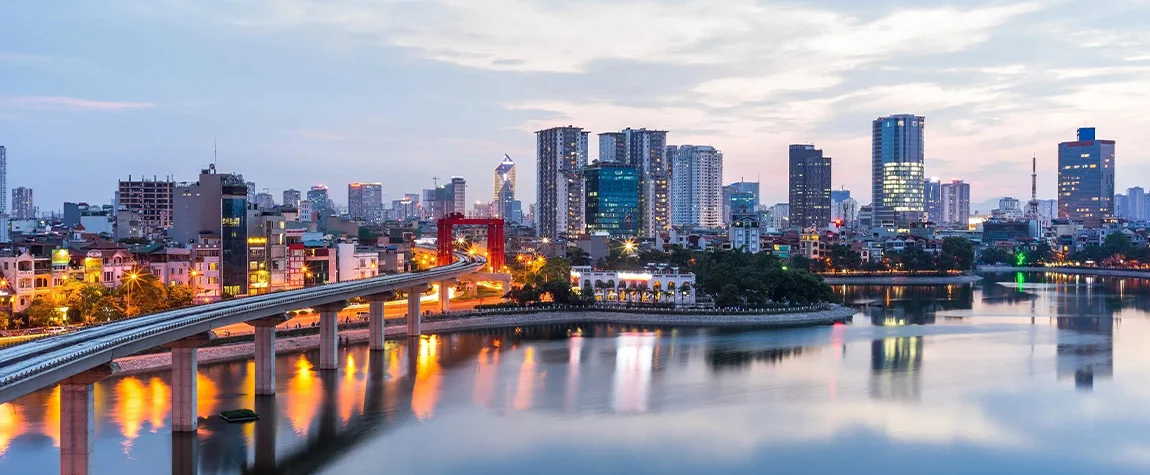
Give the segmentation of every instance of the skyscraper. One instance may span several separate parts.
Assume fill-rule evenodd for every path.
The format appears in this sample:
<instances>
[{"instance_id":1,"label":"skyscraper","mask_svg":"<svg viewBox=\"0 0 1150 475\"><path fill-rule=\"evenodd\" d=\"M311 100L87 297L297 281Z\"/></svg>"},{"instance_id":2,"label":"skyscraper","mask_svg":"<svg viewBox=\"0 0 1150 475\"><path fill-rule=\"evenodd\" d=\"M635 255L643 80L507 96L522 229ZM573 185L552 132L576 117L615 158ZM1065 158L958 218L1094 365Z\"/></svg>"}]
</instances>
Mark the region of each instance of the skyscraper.
<instances>
[{"instance_id":1,"label":"skyscraper","mask_svg":"<svg viewBox=\"0 0 1150 475\"><path fill-rule=\"evenodd\" d=\"M875 223L893 222L899 224L921 220L924 209L924 137L925 117L905 114L877 118L872 125L872 202Z\"/></svg>"},{"instance_id":2,"label":"skyscraper","mask_svg":"<svg viewBox=\"0 0 1150 475\"><path fill-rule=\"evenodd\" d=\"M1129 218L1133 220L1140 221L1147 219L1147 214L1145 192L1143 187L1134 187L1128 188L1127 193L1128 201L1130 208Z\"/></svg>"},{"instance_id":3,"label":"skyscraper","mask_svg":"<svg viewBox=\"0 0 1150 475\"><path fill-rule=\"evenodd\" d=\"M515 200L516 174L515 163L506 153L504 159L496 168L493 174L493 209L495 217L510 220L512 212L512 207Z\"/></svg>"},{"instance_id":4,"label":"skyscraper","mask_svg":"<svg viewBox=\"0 0 1150 475\"><path fill-rule=\"evenodd\" d=\"M7 171L6 148L5 146L0 145L0 214L3 214L7 212L6 196L7 194Z\"/></svg>"},{"instance_id":5,"label":"skyscraper","mask_svg":"<svg viewBox=\"0 0 1150 475\"><path fill-rule=\"evenodd\" d=\"M606 232L612 237L635 237L639 232L639 187L637 168L620 163L600 161L584 170L586 195L585 205L586 229L587 233Z\"/></svg>"},{"instance_id":6,"label":"skyscraper","mask_svg":"<svg viewBox=\"0 0 1150 475\"><path fill-rule=\"evenodd\" d=\"M641 237L655 237L662 231L668 229L671 222L670 185L670 165L667 159L667 131L627 128L620 132L600 134L600 161L604 161L603 152L608 149L608 161L634 166L639 172L640 189ZM617 156L621 152L625 153L623 157Z\"/></svg>"},{"instance_id":7,"label":"skyscraper","mask_svg":"<svg viewBox=\"0 0 1150 475\"><path fill-rule=\"evenodd\" d=\"M292 189L288 189L283 191L283 200L282 202L284 206L295 208L298 208L301 198L301 194L299 190Z\"/></svg>"},{"instance_id":8,"label":"skyscraper","mask_svg":"<svg viewBox=\"0 0 1150 475\"><path fill-rule=\"evenodd\" d=\"M969 223L970 211L970 185L960 180L954 180L950 183L945 183L941 185L941 222L949 224L966 225Z\"/></svg>"},{"instance_id":9,"label":"skyscraper","mask_svg":"<svg viewBox=\"0 0 1150 475\"><path fill-rule=\"evenodd\" d=\"M672 203L672 224L681 225L696 225L715 228L723 226L725 219L723 212L724 208L722 179L723 171L723 153L710 146L682 145L684 146L667 146L667 154L671 165L672 191L675 198Z\"/></svg>"},{"instance_id":10,"label":"skyscraper","mask_svg":"<svg viewBox=\"0 0 1150 475\"><path fill-rule=\"evenodd\" d=\"M331 211L328 208L327 204L329 200L328 188L323 185L316 185L311 187L307 194L307 199L311 204L311 211L314 213L318 212L321 215L325 215Z\"/></svg>"},{"instance_id":11,"label":"skyscraper","mask_svg":"<svg viewBox=\"0 0 1150 475\"><path fill-rule=\"evenodd\" d=\"M823 151L810 144L789 145L789 198L790 225L802 228L814 227L820 229L829 225L831 221L831 158L824 156Z\"/></svg>"},{"instance_id":12,"label":"skyscraper","mask_svg":"<svg viewBox=\"0 0 1150 475\"><path fill-rule=\"evenodd\" d=\"M21 219L23 220L36 218L36 211L33 198L33 189L24 187L17 187L12 190L12 217L15 219Z\"/></svg>"},{"instance_id":13,"label":"skyscraper","mask_svg":"<svg viewBox=\"0 0 1150 475\"><path fill-rule=\"evenodd\" d=\"M941 192L941 183L937 177L924 180L924 204L926 219L930 222L937 223L941 222L942 215Z\"/></svg>"},{"instance_id":14,"label":"skyscraper","mask_svg":"<svg viewBox=\"0 0 1150 475\"><path fill-rule=\"evenodd\" d=\"M754 213L759 207L759 182L750 182L740 181L729 184L723 187L723 208L724 224L730 224L732 213ZM746 199L749 194L750 200L746 202L748 206L746 210L731 207L736 199L736 195L739 195L738 199L741 204Z\"/></svg>"},{"instance_id":15,"label":"skyscraper","mask_svg":"<svg viewBox=\"0 0 1150 475\"><path fill-rule=\"evenodd\" d=\"M451 212L467 215L468 203L466 197L466 182L464 178L456 176L451 178L450 184L452 205Z\"/></svg>"},{"instance_id":16,"label":"skyscraper","mask_svg":"<svg viewBox=\"0 0 1150 475\"><path fill-rule=\"evenodd\" d=\"M382 185L379 183L367 183L357 182L348 184L348 214L351 219L356 220L377 221L382 210Z\"/></svg>"},{"instance_id":17,"label":"skyscraper","mask_svg":"<svg viewBox=\"0 0 1150 475\"><path fill-rule=\"evenodd\" d=\"M1126 195L1122 194L1116 193L1113 200L1113 214L1117 217L1130 219L1130 215L1129 202Z\"/></svg>"},{"instance_id":18,"label":"skyscraper","mask_svg":"<svg viewBox=\"0 0 1150 475\"><path fill-rule=\"evenodd\" d=\"M566 126L537 131L537 154L538 170L536 211L534 215L539 236L554 239L581 234L584 230L584 182L582 171L587 164L588 142L588 133L578 127Z\"/></svg>"},{"instance_id":19,"label":"skyscraper","mask_svg":"<svg viewBox=\"0 0 1150 475\"><path fill-rule=\"evenodd\" d=\"M1096 140L1095 128L1078 128L1077 141L1060 143L1058 147L1058 183L1059 216L1063 219L1081 220L1087 227L1098 227L1105 219L1113 217L1114 212L1113 205L1115 189L1115 142L1111 140Z\"/></svg>"}]
</instances>

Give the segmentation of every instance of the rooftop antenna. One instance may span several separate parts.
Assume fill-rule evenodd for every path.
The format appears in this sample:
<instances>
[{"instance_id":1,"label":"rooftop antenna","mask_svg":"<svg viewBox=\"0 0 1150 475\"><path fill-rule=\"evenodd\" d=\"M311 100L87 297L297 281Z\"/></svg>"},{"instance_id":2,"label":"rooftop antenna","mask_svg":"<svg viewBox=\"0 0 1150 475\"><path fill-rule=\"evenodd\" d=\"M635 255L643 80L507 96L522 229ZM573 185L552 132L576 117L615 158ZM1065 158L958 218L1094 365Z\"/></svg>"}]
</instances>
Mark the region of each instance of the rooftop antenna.
<instances>
[{"instance_id":1,"label":"rooftop antenna","mask_svg":"<svg viewBox=\"0 0 1150 475\"><path fill-rule=\"evenodd\" d=\"M217 141L216 137L213 137L213 159L212 164L215 165L218 170L218 150Z\"/></svg>"},{"instance_id":2,"label":"rooftop antenna","mask_svg":"<svg viewBox=\"0 0 1150 475\"><path fill-rule=\"evenodd\" d=\"M437 184L439 177L435 176L433 176L433 187L437 189L438 188L438 184Z\"/></svg>"}]
</instances>

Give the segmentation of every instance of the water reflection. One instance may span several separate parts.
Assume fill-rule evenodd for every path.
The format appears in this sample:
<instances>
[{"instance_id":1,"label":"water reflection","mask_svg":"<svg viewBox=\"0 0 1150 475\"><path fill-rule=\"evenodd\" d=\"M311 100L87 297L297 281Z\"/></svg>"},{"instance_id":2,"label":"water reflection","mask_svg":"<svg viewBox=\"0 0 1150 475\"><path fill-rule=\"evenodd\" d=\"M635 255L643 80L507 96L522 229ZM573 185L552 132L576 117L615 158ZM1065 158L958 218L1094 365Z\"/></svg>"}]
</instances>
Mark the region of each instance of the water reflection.
<instances>
[{"instance_id":1,"label":"water reflection","mask_svg":"<svg viewBox=\"0 0 1150 475\"><path fill-rule=\"evenodd\" d=\"M1058 457L1085 452L1061 447L1049 437L1097 437L1103 414L1085 416L1069 380L1110 408L1142 405L1114 403L1117 392L1095 389L1109 386L1140 387L1137 359L1122 359L1122 377L1115 377L1115 342L1124 318L1135 336L1150 337L1150 325L1142 325L1150 288L1144 282L1037 275L1018 283L1016 274L1003 274L976 286L836 288L843 300L858 303L863 316L854 325L751 332L610 325L529 327L389 341L386 352L369 352L364 346L341 350L339 371L316 371L314 351L277 357L277 395L254 397L254 368L251 361L202 366L200 377L202 428L192 436L170 434L170 390L167 372L111 378L96 384L97 444L94 466L103 473L156 473L156 467L172 466L173 473L408 473L504 473L466 462L493 457L556 457L561 446L565 462L554 473L663 472L747 473L769 464L786 473L840 471L855 465L836 465L815 454L853 448L851 460L886 460L918 451L938 458L922 458L915 467L965 466L947 452L1004 457L1008 447L1025 447L1057 463L1025 458L1032 471L1092 473ZM23 467L54 467L58 460L59 390L46 390L0 406L0 473L19 473ZM240 406L254 408L262 418L254 424L226 424L213 414ZM1121 473L1127 466L1107 465L1092 472ZM1150 430L1139 424L1122 432L1130 437Z\"/></svg>"}]
</instances>

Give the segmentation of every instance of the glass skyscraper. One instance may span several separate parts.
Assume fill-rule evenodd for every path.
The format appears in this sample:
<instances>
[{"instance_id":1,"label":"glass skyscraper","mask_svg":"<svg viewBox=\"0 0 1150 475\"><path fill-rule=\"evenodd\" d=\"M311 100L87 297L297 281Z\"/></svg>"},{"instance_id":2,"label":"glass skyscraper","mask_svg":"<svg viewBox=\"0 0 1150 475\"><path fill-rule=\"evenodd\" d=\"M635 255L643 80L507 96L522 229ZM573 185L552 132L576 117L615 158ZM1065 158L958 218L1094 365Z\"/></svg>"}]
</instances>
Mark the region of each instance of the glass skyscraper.
<instances>
[{"instance_id":1,"label":"glass skyscraper","mask_svg":"<svg viewBox=\"0 0 1150 475\"><path fill-rule=\"evenodd\" d=\"M1105 220L1114 216L1115 176L1115 142L1111 140L1096 140L1095 128L1079 128L1077 141L1060 143L1058 147L1058 197L1059 217L1063 219L1079 220L1089 227L1097 227Z\"/></svg>"},{"instance_id":2,"label":"glass skyscraper","mask_svg":"<svg viewBox=\"0 0 1150 475\"><path fill-rule=\"evenodd\" d=\"M586 227L587 233L606 232L612 237L637 237L641 230L640 221L639 176L637 168L619 163L600 162L584 171L586 195L585 204Z\"/></svg>"},{"instance_id":3,"label":"glass skyscraper","mask_svg":"<svg viewBox=\"0 0 1150 475\"><path fill-rule=\"evenodd\" d=\"M940 223L942 218L942 184L938 178L931 178L924 181L924 203L925 213L928 221L935 223Z\"/></svg>"},{"instance_id":4,"label":"glass skyscraper","mask_svg":"<svg viewBox=\"0 0 1150 475\"><path fill-rule=\"evenodd\" d=\"M905 114L877 118L872 124L872 204L876 224L887 223L902 224L921 220L925 209L924 200L924 137L925 117Z\"/></svg>"},{"instance_id":5,"label":"glass skyscraper","mask_svg":"<svg viewBox=\"0 0 1150 475\"><path fill-rule=\"evenodd\" d=\"M823 156L823 151L809 144L798 144L789 146L789 197L790 225L802 228L813 227L820 229L829 225L831 218L831 158Z\"/></svg>"}]
</instances>

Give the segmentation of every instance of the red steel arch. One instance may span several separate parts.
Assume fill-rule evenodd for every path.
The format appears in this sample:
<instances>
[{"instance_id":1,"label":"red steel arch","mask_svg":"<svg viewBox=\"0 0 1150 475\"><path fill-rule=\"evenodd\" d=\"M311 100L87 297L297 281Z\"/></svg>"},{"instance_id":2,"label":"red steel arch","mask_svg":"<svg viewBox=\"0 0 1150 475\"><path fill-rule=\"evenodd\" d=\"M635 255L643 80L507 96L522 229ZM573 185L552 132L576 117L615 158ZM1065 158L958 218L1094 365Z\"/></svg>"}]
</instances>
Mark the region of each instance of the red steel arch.
<instances>
[{"instance_id":1,"label":"red steel arch","mask_svg":"<svg viewBox=\"0 0 1150 475\"><path fill-rule=\"evenodd\" d=\"M453 228L458 225L487 225L487 239L488 261L492 272L500 272L503 268L505 263L504 244L504 220L499 218L465 218L462 214L454 213L438 220L437 225L437 256L439 265L449 265L452 261Z\"/></svg>"}]
</instances>

